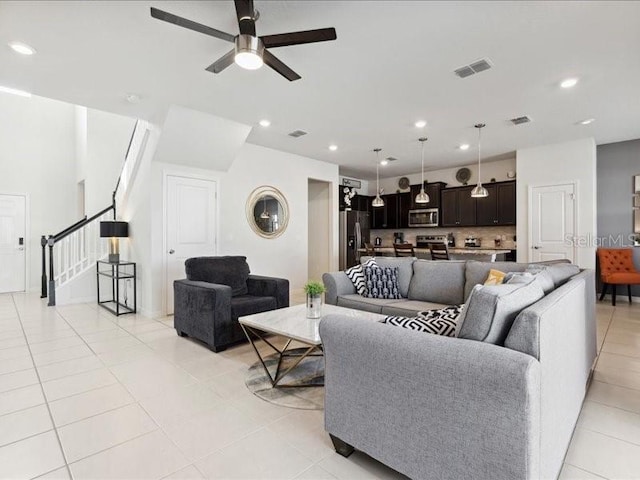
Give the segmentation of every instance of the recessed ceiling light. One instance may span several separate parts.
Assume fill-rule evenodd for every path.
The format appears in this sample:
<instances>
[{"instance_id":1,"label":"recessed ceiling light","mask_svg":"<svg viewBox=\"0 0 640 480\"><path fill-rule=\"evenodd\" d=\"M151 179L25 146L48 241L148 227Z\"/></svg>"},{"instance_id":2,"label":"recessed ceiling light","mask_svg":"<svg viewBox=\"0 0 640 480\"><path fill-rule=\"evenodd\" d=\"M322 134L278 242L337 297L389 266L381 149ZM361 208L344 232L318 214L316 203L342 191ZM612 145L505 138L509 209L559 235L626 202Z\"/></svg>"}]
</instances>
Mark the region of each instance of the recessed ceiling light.
<instances>
[{"instance_id":1,"label":"recessed ceiling light","mask_svg":"<svg viewBox=\"0 0 640 480\"><path fill-rule=\"evenodd\" d=\"M389 161L386 159L384 159L380 161L380 165L384 166L388 165Z\"/></svg>"},{"instance_id":2,"label":"recessed ceiling light","mask_svg":"<svg viewBox=\"0 0 640 480\"><path fill-rule=\"evenodd\" d=\"M588 118L590 119L586 119L579 122L580 125L587 125L592 123L596 120L593 118Z\"/></svg>"},{"instance_id":3,"label":"recessed ceiling light","mask_svg":"<svg viewBox=\"0 0 640 480\"><path fill-rule=\"evenodd\" d=\"M418 128L424 128L427 124L427 122L423 120L418 120L420 121L416 121L414 125Z\"/></svg>"},{"instance_id":4,"label":"recessed ceiling light","mask_svg":"<svg viewBox=\"0 0 640 480\"><path fill-rule=\"evenodd\" d=\"M468 144L460 144L458 148L461 150L468 150L470 147L470 145Z\"/></svg>"},{"instance_id":5,"label":"recessed ceiling light","mask_svg":"<svg viewBox=\"0 0 640 480\"><path fill-rule=\"evenodd\" d=\"M19 42L13 41L8 44L14 51L23 55L32 55L36 53L36 50L32 47L26 44Z\"/></svg>"},{"instance_id":6,"label":"recessed ceiling light","mask_svg":"<svg viewBox=\"0 0 640 480\"><path fill-rule=\"evenodd\" d=\"M24 91L16 89L0 86L0 92L2 92L11 94L25 97L29 98L32 96L31 93Z\"/></svg>"},{"instance_id":7,"label":"recessed ceiling light","mask_svg":"<svg viewBox=\"0 0 640 480\"><path fill-rule=\"evenodd\" d=\"M265 119L259 121L260 126L264 127L268 127L272 124L271 123L269 120Z\"/></svg>"},{"instance_id":8,"label":"recessed ceiling light","mask_svg":"<svg viewBox=\"0 0 640 480\"><path fill-rule=\"evenodd\" d=\"M571 88L575 86L578 82L578 79L576 78L568 78L570 79L565 79L565 80L561 82L560 86L563 88Z\"/></svg>"},{"instance_id":9,"label":"recessed ceiling light","mask_svg":"<svg viewBox=\"0 0 640 480\"><path fill-rule=\"evenodd\" d=\"M329 148L329 150L334 151L336 151L338 149L337 145L330 145Z\"/></svg>"}]
</instances>

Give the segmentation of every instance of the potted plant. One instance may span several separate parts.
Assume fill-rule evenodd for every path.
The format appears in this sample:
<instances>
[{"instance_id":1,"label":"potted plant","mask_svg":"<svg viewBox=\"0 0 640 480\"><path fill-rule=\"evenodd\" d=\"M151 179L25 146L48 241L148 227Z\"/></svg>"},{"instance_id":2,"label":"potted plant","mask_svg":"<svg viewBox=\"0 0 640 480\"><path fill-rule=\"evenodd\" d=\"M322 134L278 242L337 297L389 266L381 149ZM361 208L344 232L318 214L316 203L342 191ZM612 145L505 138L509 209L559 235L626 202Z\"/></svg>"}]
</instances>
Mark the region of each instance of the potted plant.
<instances>
[{"instance_id":1,"label":"potted plant","mask_svg":"<svg viewBox=\"0 0 640 480\"><path fill-rule=\"evenodd\" d=\"M320 318L321 314L322 300L322 295L325 291L325 287L321 282L315 281L310 281L305 284L304 288L306 295L307 314L307 318Z\"/></svg>"}]
</instances>

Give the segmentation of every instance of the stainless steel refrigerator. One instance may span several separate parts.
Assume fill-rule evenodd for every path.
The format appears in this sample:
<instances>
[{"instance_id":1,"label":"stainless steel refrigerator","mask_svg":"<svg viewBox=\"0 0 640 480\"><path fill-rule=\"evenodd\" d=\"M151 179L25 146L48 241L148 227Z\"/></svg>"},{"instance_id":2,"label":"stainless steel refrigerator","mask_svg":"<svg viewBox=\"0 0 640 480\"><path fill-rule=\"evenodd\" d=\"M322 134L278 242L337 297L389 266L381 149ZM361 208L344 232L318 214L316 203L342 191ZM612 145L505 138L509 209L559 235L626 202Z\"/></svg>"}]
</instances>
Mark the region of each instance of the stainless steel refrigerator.
<instances>
[{"instance_id":1,"label":"stainless steel refrigerator","mask_svg":"<svg viewBox=\"0 0 640 480\"><path fill-rule=\"evenodd\" d=\"M360 256L358 249L364 248L364 244L369 242L370 236L370 220L368 212L350 211L340 211L339 236L340 245L339 252L339 266L341 271L358 263Z\"/></svg>"}]
</instances>

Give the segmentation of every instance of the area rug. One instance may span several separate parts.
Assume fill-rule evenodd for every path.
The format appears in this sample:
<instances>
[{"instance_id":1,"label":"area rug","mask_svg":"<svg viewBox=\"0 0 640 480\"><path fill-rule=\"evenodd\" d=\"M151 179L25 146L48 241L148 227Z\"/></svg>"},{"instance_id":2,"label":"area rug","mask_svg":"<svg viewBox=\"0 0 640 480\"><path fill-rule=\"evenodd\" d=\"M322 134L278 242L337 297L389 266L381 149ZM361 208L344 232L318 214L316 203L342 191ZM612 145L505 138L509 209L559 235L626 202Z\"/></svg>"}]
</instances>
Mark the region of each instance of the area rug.
<instances>
[{"instance_id":1,"label":"area rug","mask_svg":"<svg viewBox=\"0 0 640 480\"><path fill-rule=\"evenodd\" d=\"M310 410L322 410L324 406L324 387L320 386L312 387L299 387L273 388L270 381L265 372L262 364L258 361L249 368L248 376L245 382L248 389L257 396L264 400L274 404L291 408ZM306 358L282 379L282 383L289 384L313 383L324 384L324 357L320 356ZM274 375L278 361L278 354L273 354L265 357L265 363L270 372ZM283 371L296 361L298 357L285 357L281 370ZM305 348L292 349L293 354L305 352Z\"/></svg>"}]
</instances>

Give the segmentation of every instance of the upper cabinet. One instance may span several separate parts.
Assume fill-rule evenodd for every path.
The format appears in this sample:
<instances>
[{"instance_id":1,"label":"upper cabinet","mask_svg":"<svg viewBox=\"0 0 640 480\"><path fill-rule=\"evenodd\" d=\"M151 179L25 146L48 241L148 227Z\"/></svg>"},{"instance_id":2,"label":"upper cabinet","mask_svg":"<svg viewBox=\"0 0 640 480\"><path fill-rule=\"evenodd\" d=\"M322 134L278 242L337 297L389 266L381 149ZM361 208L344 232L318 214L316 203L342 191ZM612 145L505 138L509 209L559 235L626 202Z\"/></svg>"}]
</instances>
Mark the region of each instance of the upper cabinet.
<instances>
[{"instance_id":1,"label":"upper cabinet","mask_svg":"<svg viewBox=\"0 0 640 480\"><path fill-rule=\"evenodd\" d=\"M442 202L441 225L446 227L455 226L499 226L516 224L516 184L513 180L508 182L491 183L484 185L490 195L484 198L471 198L471 191L475 186L460 187L442 190Z\"/></svg>"},{"instance_id":2,"label":"upper cabinet","mask_svg":"<svg viewBox=\"0 0 640 480\"><path fill-rule=\"evenodd\" d=\"M515 182L505 182L485 185L489 194L487 198L477 198L476 223L479 226L506 225L516 225L516 186Z\"/></svg>"},{"instance_id":3,"label":"upper cabinet","mask_svg":"<svg viewBox=\"0 0 640 480\"><path fill-rule=\"evenodd\" d=\"M471 196L472 187L464 186L466 187L460 187L448 189L444 189L441 193L441 216L440 225L445 227L466 226L476 226L476 199Z\"/></svg>"}]
</instances>

